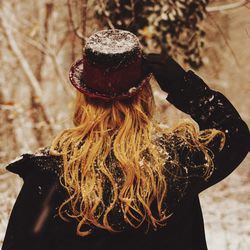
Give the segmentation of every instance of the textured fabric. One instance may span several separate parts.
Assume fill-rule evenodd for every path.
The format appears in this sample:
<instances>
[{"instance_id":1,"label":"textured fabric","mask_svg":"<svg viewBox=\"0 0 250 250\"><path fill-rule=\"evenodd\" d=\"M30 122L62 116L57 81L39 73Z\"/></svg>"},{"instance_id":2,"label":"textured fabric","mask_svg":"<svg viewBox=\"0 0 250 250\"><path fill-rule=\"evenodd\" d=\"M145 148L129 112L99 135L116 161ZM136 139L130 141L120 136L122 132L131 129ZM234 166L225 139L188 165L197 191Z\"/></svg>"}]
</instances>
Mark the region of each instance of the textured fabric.
<instances>
[{"instance_id":1,"label":"textured fabric","mask_svg":"<svg viewBox=\"0 0 250 250\"><path fill-rule=\"evenodd\" d=\"M65 198L65 194L59 182L59 178L62 162L60 158L47 155L46 150L39 154L26 154L20 159L10 164L6 169L18 174L24 179L24 183L12 211L4 241L3 250L52 250L86 249L90 250L109 249L130 250L137 249L150 250L148 249L163 250L203 250L207 249L204 230L204 226L198 193L220 181L233 171L245 157L249 150L249 129L230 102L220 93L212 90L196 75L191 70L184 75L184 80L177 85L179 87L169 93L167 100L184 112L190 115L199 125L201 129L216 128L226 132L226 144L223 150L218 152L216 142L211 144L210 148L214 153L215 170L207 181L195 174L187 180L174 180L171 171L165 172L168 179L168 200L171 204L169 208L173 213L165 227L155 231L150 229L146 235L142 228L137 230L127 228L123 233L111 233L101 230L97 230L88 237L82 238L76 235L76 222L64 222L56 214L58 207ZM183 166L183 173L192 173L193 169L189 166ZM199 160L199 155L193 154L193 162ZM173 146L166 143L166 150L170 150ZM179 152L180 163L183 156L183 152Z\"/></svg>"}]
</instances>

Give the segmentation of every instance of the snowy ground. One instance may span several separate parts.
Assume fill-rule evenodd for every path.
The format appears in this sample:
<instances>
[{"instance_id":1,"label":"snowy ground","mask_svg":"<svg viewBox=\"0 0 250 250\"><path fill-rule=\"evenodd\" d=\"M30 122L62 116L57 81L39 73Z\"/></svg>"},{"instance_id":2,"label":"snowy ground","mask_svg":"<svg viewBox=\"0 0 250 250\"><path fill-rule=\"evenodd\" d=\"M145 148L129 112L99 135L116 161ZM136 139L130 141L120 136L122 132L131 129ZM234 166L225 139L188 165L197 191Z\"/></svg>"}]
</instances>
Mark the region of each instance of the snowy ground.
<instances>
[{"instance_id":1,"label":"snowy ground","mask_svg":"<svg viewBox=\"0 0 250 250\"><path fill-rule=\"evenodd\" d=\"M200 195L205 223L206 236L209 249L214 250L220 249L231 250L248 250L250 247L250 222L249 224L250 216L250 196L246 194L249 193L250 189L249 179L245 176L240 175L239 171L236 171L222 182L209 189Z\"/></svg>"}]
</instances>

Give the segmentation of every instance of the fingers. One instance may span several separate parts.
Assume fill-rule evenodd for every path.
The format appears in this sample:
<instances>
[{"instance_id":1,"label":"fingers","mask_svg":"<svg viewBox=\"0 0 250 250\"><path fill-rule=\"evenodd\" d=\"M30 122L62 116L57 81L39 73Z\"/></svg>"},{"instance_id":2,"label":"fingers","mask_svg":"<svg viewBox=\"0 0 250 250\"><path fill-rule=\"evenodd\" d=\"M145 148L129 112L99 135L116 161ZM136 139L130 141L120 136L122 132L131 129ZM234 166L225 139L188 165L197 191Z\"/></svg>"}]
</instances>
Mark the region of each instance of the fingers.
<instances>
[{"instance_id":1,"label":"fingers","mask_svg":"<svg viewBox=\"0 0 250 250\"><path fill-rule=\"evenodd\" d=\"M158 75L162 73L159 73L163 70L164 64L166 60L165 58L164 60L164 55L161 54L151 53L148 54L144 53L142 59L142 65L144 72L151 73L155 74L153 75Z\"/></svg>"},{"instance_id":2,"label":"fingers","mask_svg":"<svg viewBox=\"0 0 250 250\"><path fill-rule=\"evenodd\" d=\"M143 56L144 60L148 63L153 64L158 64L162 65L166 62L167 58L167 56L163 54L156 53L152 53L146 54L144 52Z\"/></svg>"},{"instance_id":3,"label":"fingers","mask_svg":"<svg viewBox=\"0 0 250 250\"><path fill-rule=\"evenodd\" d=\"M153 69L151 64L147 58L149 56L145 54L143 54L142 59L142 67L144 72L149 73L153 72Z\"/></svg>"}]
</instances>

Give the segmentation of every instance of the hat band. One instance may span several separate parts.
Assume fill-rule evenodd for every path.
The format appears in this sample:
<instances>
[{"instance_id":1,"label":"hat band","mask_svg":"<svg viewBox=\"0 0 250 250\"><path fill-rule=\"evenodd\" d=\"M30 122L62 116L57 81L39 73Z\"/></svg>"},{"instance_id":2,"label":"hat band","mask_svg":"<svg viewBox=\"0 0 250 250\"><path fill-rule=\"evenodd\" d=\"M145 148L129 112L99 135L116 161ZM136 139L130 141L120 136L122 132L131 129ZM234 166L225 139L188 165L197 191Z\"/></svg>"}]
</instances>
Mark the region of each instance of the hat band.
<instances>
[{"instance_id":1,"label":"hat band","mask_svg":"<svg viewBox=\"0 0 250 250\"><path fill-rule=\"evenodd\" d=\"M142 75L142 70L141 57L140 55L137 59L130 63L121 67L117 65L116 69L104 68L97 65L89 62L85 56L83 63L84 64L83 69L83 74L82 81L90 88L104 94L108 94L112 93L115 94L119 94L124 92L133 87L136 87L140 80Z\"/></svg>"},{"instance_id":2,"label":"hat band","mask_svg":"<svg viewBox=\"0 0 250 250\"><path fill-rule=\"evenodd\" d=\"M107 94L102 93L98 91L94 90L90 87L89 88L84 80L83 82L84 66L83 59L77 61L71 66L69 74L69 78L72 85L79 91L83 93L88 96L105 101L120 100L130 98L137 94L144 86L144 85L148 84L152 76L152 73L147 74L144 72L140 79L137 87L132 87L124 92L120 94L116 94L111 92Z\"/></svg>"}]
</instances>

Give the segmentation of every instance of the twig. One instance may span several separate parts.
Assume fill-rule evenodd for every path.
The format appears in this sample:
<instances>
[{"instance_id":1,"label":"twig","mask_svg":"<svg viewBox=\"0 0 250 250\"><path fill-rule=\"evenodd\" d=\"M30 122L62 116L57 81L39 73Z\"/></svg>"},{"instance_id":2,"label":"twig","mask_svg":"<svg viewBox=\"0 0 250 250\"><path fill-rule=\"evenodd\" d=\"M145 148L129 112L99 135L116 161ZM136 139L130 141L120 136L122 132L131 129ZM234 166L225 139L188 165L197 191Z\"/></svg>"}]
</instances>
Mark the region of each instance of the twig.
<instances>
[{"instance_id":1,"label":"twig","mask_svg":"<svg viewBox=\"0 0 250 250\"><path fill-rule=\"evenodd\" d=\"M80 39L85 41L87 37L83 35L80 31L80 27L79 27L75 34L76 34L77 37L80 38Z\"/></svg>"},{"instance_id":2,"label":"twig","mask_svg":"<svg viewBox=\"0 0 250 250\"><path fill-rule=\"evenodd\" d=\"M51 57L56 73L57 76L60 81L61 82L63 83L63 87L65 92L70 94L73 98L74 97L74 93L72 91L69 87L70 86L65 79L63 71L61 67L60 67L58 62L57 61L57 57L54 55L51 56Z\"/></svg>"},{"instance_id":3,"label":"twig","mask_svg":"<svg viewBox=\"0 0 250 250\"><path fill-rule=\"evenodd\" d=\"M131 9L132 15L131 21L130 22L128 26L128 27L134 22L136 18L135 11L135 4L134 0L130 0Z\"/></svg>"},{"instance_id":4,"label":"twig","mask_svg":"<svg viewBox=\"0 0 250 250\"><path fill-rule=\"evenodd\" d=\"M76 26L74 22L72 11L72 5L71 1L73 0L67 0L67 5L68 9L69 19L72 30L76 33L76 32L79 27L80 26Z\"/></svg>"},{"instance_id":5,"label":"twig","mask_svg":"<svg viewBox=\"0 0 250 250\"><path fill-rule=\"evenodd\" d=\"M43 105L42 98L42 94L43 94L39 83L33 73L27 61L19 47L12 33L11 28L8 24L5 18L6 14L2 11L0 17L1 15L2 24L8 40L9 42L10 47L17 58L25 74L29 80L29 82L32 88L36 95L39 99L39 102L43 110L49 125L52 130L53 128L53 123L48 113L47 109L45 105Z\"/></svg>"},{"instance_id":6,"label":"twig","mask_svg":"<svg viewBox=\"0 0 250 250\"><path fill-rule=\"evenodd\" d=\"M82 40L86 40L85 33L80 34L81 25L76 25L74 21L72 10L72 5L71 1L73 0L67 0L68 11L69 17L70 27L71 25L72 30L77 37Z\"/></svg>"},{"instance_id":7,"label":"twig","mask_svg":"<svg viewBox=\"0 0 250 250\"><path fill-rule=\"evenodd\" d=\"M9 11L8 14L8 20L11 21L12 25L11 29L16 32L20 35L24 37L29 40L29 42L38 49L40 50L44 50L45 53L45 50L50 50L50 53L54 53L53 52L48 43L43 37L40 37L39 42L38 42L34 40L29 36L28 36L23 33L22 34L18 28L19 27L21 27L20 24L22 21L21 19L17 21L15 15L13 14L13 10L9 9L11 8L7 6L5 9ZM56 55L60 52L61 48L64 44L70 31L68 30L66 30L66 34L67 33L60 44L61 44L58 48L55 53ZM33 40L34 42L34 43L32 42ZM35 24L32 26L33 27ZM41 48L43 47L44 49Z\"/></svg>"},{"instance_id":8,"label":"twig","mask_svg":"<svg viewBox=\"0 0 250 250\"><path fill-rule=\"evenodd\" d=\"M24 41L26 42L41 52L47 55L51 58L56 71L57 77L59 78L59 82L61 82L63 86L63 91L64 89L65 93L69 94L73 97L74 95L69 87L69 85L65 79L65 78L62 72L64 72L63 71L60 66L61 65L57 62L57 58L56 56L59 51L57 51L54 53L53 51L47 43L41 41L41 40L38 42L16 29L12 27L16 32L18 32L21 37L23 37Z\"/></svg>"},{"instance_id":9,"label":"twig","mask_svg":"<svg viewBox=\"0 0 250 250\"><path fill-rule=\"evenodd\" d=\"M221 28L217 23L211 16L209 13L208 16L210 19L214 24L221 34L222 37L225 43L229 49L234 59L237 66L240 67L240 64L235 53L234 52L226 37Z\"/></svg>"},{"instance_id":10,"label":"twig","mask_svg":"<svg viewBox=\"0 0 250 250\"><path fill-rule=\"evenodd\" d=\"M53 3L46 3L45 6L45 11L46 9L45 15L45 19L43 24L44 30L45 31L40 33L40 38L44 38L47 44L48 40L49 25L49 21L52 14L53 8L54 7ZM42 71L45 60L45 55L42 51L40 62L38 62L36 73L36 77L39 82L42 80Z\"/></svg>"},{"instance_id":11,"label":"twig","mask_svg":"<svg viewBox=\"0 0 250 250\"><path fill-rule=\"evenodd\" d=\"M51 59L53 64L56 71L56 74L63 86L63 91L64 89L65 93L69 94L73 97L74 96L66 80L65 79L62 68L61 68L59 63L57 62L57 58L56 54L52 52L50 48L45 48L42 46L37 42L30 38L26 37L26 42L33 46L37 49L49 56Z\"/></svg>"},{"instance_id":12,"label":"twig","mask_svg":"<svg viewBox=\"0 0 250 250\"><path fill-rule=\"evenodd\" d=\"M7 171L5 167L1 166L0 167L0 175L3 175L9 172L10 171ZM1 165L2 165L2 164L1 163Z\"/></svg>"},{"instance_id":13,"label":"twig","mask_svg":"<svg viewBox=\"0 0 250 250\"><path fill-rule=\"evenodd\" d=\"M20 25L22 25L26 27L27 28L31 28L35 26L36 24L37 23L32 23L32 20L28 20L23 17L17 21L14 15L8 15L8 17L9 21L12 17L14 19L11 21L15 21L15 25L16 27L20 27ZM10 5L6 4L4 6L5 10L8 10L8 14L13 13L13 10ZM1 0L0 2L1 4Z\"/></svg>"},{"instance_id":14,"label":"twig","mask_svg":"<svg viewBox=\"0 0 250 250\"><path fill-rule=\"evenodd\" d=\"M38 42L25 34L18 29L18 22L15 17L12 10L9 8L11 7L5 6L5 13L8 8L8 26L10 26L10 18L12 24L10 28L12 33L14 32L18 33L18 35L24 38L26 42L27 42L43 53L47 55L50 55L54 53L52 49L50 47L47 41L44 40L43 37L40 37L39 42ZM57 52L58 54L58 51Z\"/></svg>"},{"instance_id":15,"label":"twig","mask_svg":"<svg viewBox=\"0 0 250 250\"><path fill-rule=\"evenodd\" d=\"M53 52L51 49L51 48L48 47L39 42L38 42L35 40L26 35L25 34L18 31L20 36L22 37L24 41L32 46L41 52L49 56L52 56Z\"/></svg>"},{"instance_id":16,"label":"twig","mask_svg":"<svg viewBox=\"0 0 250 250\"><path fill-rule=\"evenodd\" d=\"M247 28L245 29L246 31L246 33L249 38L250 38L250 34Z\"/></svg>"},{"instance_id":17,"label":"twig","mask_svg":"<svg viewBox=\"0 0 250 250\"><path fill-rule=\"evenodd\" d=\"M87 10L88 0L82 0L81 11L82 21L81 19L82 23L82 33L83 37L87 36L86 35L86 31L87 17ZM86 40L83 38L82 39L82 48L84 48Z\"/></svg>"},{"instance_id":18,"label":"twig","mask_svg":"<svg viewBox=\"0 0 250 250\"><path fill-rule=\"evenodd\" d=\"M244 6L246 3L247 5L247 0L240 0L238 1L237 1L233 3L226 4L217 6L207 6L206 8L207 12L212 12L223 11L233 9Z\"/></svg>"},{"instance_id":19,"label":"twig","mask_svg":"<svg viewBox=\"0 0 250 250\"><path fill-rule=\"evenodd\" d=\"M56 50L55 55L58 55L61 50L67 41L70 33L69 29L65 34L64 36L58 44L58 46Z\"/></svg>"},{"instance_id":20,"label":"twig","mask_svg":"<svg viewBox=\"0 0 250 250\"><path fill-rule=\"evenodd\" d=\"M23 55L14 38L10 28L7 23L7 22L3 16L4 15L1 15L2 23L4 30L6 34L11 48L21 65L26 75L30 81L32 87L35 91L38 97L41 97L42 95L42 91L40 87L39 83L32 72L28 63Z\"/></svg>"},{"instance_id":21,"label":"twig","mask_svg":"<svg viewBox=\"0 0 250 250\"><path fill-rule=\"evenodd\" d=\"M105 9L105 5L103 1L104 0L100 0L99 2L100 6L102 9L104 16L109 27L109 28L114 29L115 29L115 28L108 16L108 15Z\"/></svg>"}]
</instances>

